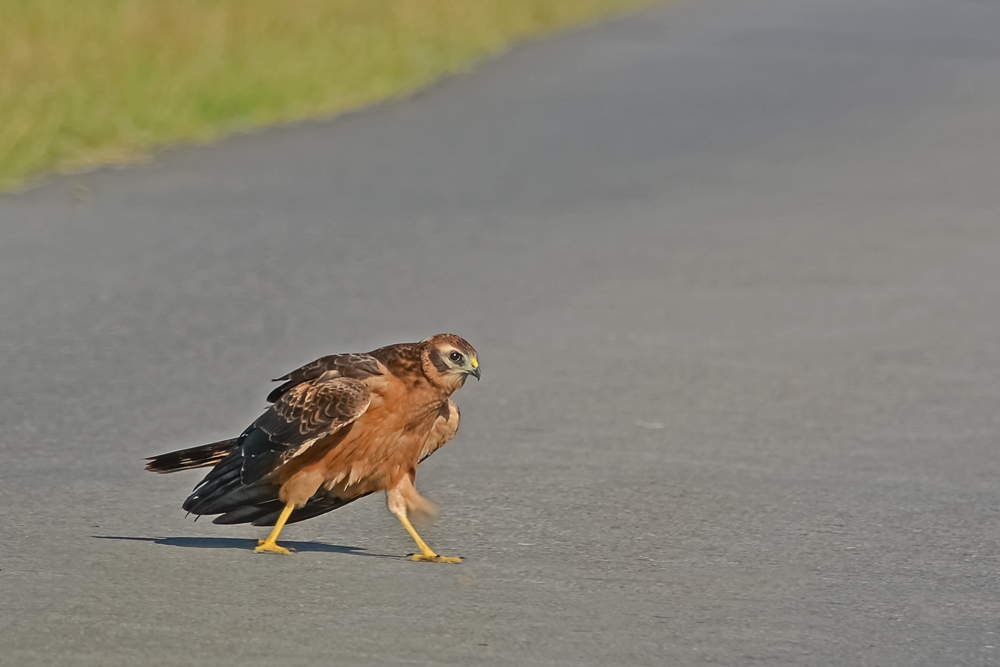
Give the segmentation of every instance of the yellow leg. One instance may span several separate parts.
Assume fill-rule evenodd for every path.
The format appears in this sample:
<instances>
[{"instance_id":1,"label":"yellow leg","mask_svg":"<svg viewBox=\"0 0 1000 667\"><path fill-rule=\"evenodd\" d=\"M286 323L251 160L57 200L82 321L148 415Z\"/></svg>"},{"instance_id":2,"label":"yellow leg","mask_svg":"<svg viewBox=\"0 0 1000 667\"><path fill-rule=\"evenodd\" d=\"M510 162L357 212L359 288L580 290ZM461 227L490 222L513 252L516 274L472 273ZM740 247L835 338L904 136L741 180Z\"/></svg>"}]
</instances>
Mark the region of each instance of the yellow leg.
<instances>
[{"instance_id":1,"label":"yellow leg","mask_svg":"<svg viewBox=\"0 0 1000 667\"><path fill-rule=\"evenodd\" d=\"M278 519L270 535L264 540L258 540L258 546L254 549L254 553L271 552L288 555L290 553L288 549L277 545L276 540L284 525L295 507L294 503L288 503L285 507Z\"/></svg>"},{"instance_id":2,"label":"yellow leg","mask_svg":"<svg viewBox=\"0 0 1000 667\"><path fill-rule=\"evenodd\" d=\"M459 557L446 557L440 556L431 550L418 534L406 516L402 514L397 516L406 529L416 542L422 553L412 555L411 560L416 561L431 562L454 563L459 563L463 560Z\"/></svg>"}]
</instances>

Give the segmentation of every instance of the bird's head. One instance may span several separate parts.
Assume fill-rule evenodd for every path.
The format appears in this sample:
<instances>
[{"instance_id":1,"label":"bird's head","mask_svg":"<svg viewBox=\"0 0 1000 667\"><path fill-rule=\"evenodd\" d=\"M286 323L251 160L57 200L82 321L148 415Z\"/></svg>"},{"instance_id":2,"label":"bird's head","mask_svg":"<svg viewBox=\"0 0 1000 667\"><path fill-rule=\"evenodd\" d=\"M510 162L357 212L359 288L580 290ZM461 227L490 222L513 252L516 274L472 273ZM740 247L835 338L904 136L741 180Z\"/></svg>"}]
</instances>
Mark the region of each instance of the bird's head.
<instances>
[{"instance_id":1,"label":"bird's head","mask_svg":"<svg viewBox=\"0 0 1000 667\"><path fill-rule=\"evenodd\" d=\"M454 391L463 385L468 376L474 376L478 381L481 373L476 351L464 338L451 334L438 334L422 341L424 348L422 354L424 372L432 382L450 391Z\"/></svg>"}]
</instances>

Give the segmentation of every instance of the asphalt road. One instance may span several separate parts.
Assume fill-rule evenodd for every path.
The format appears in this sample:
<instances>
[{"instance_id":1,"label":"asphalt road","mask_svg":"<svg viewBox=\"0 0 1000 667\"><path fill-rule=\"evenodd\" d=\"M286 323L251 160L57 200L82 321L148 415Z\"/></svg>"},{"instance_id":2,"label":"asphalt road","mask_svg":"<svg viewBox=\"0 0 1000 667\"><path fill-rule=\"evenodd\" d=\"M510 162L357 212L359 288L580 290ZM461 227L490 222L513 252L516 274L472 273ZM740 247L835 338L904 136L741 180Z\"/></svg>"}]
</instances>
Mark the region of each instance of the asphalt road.
<instances>
[{"instance_id":1,"label":"asphalt road","mask_svg":"<svg viewBox=\"0 0 1000 667\"><path fill-rule=\"evenodd\" d=\"M340 117L167 152L146 165L58 179L0 201L0 665L27 665L982 665L1000 662L1000 6L991 0L690 0L523 48L407 100ZM414 564L402 558L415 547L377 496L285 531L290 557L253 555L249 547L265 530L186 519L179 505L200 475L155 476L142 471L143 456L235 435L262 410L270 379L322 354L366 350L443 331L459 332L480 349L484 378L455 394L465 420L456 440L421 466L417 486L443 510L424 537L442 553L466 557L463 565Z\"/></svg>"}]
</instances>

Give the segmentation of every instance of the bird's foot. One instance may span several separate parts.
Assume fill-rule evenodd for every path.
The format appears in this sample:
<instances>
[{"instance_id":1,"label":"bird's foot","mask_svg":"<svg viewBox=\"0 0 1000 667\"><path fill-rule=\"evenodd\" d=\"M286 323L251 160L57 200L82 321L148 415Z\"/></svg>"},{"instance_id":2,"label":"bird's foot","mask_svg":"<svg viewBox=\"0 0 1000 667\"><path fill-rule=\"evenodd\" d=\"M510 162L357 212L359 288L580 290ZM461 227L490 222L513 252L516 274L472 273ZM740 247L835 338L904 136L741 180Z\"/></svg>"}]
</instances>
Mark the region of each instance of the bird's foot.
<instances>
[{"instance_id":1,"label":"bird's foot","mask_svg":"<svg viewBox=\"0 0 1000 667\"><path fill-rule=\"evenodd\" d=\"M289 555L290 551L286 548L280 546L273 540L258 540L258 546L254 549L254 553L258 553L271 552L280 554Z\"/></svg>"},{"instance_id":2,"label":"bird's foot","mask_svg":"<svg viewBox=\"0 0 1000 667\"><path fill-rule=\"evenodd\" d=\"M415 562L427 562L450 563L461 563L463 559L460 557L450 557L440 556L431 552L432 553L411 554L410 559Z\"/></svg>"}]
</instances>

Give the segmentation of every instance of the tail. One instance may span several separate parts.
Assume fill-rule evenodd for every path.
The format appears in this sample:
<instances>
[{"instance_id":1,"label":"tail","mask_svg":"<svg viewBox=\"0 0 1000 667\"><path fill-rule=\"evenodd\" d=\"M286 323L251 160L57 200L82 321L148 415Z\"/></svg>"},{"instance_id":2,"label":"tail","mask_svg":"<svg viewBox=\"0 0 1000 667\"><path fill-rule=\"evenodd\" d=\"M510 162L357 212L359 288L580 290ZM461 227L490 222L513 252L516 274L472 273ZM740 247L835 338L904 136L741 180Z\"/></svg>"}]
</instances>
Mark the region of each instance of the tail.
<instances>
[{"instance_id":1,"label":"tail","mask_svg":"<svg viewBox=\"0 0 1000 667\"><path fill-rule=\"evenodd\" d=\"M259 526L273 526L286 505L280 499L280 485L266 477L244 480L244 468L248 443L253 448L255 441L259 446L261 438L267 438L267 434L250 426L240 437L147 458L146 470L160 474L212 466L211 470L183 503L182 508L190 513L198 515L219 515L212 522L219 524L249 523ZM368 494L346 499L328 496L321 488L303 507L293 510L286 523L294 523L329 512Z\"/></svg>"},{"instance_id":2,"label":"tail","mask_svg":"<svg viewBox=\"0 0 1000 667\"><path fill-rule=\"evenodd\" d=\"M163 454L147 458L148 462L145 469L152 472L163 474L192 469L214 466L232 452L238 446L239 438L226 440L191 448Z\"/></svg>"}]
</instances>

